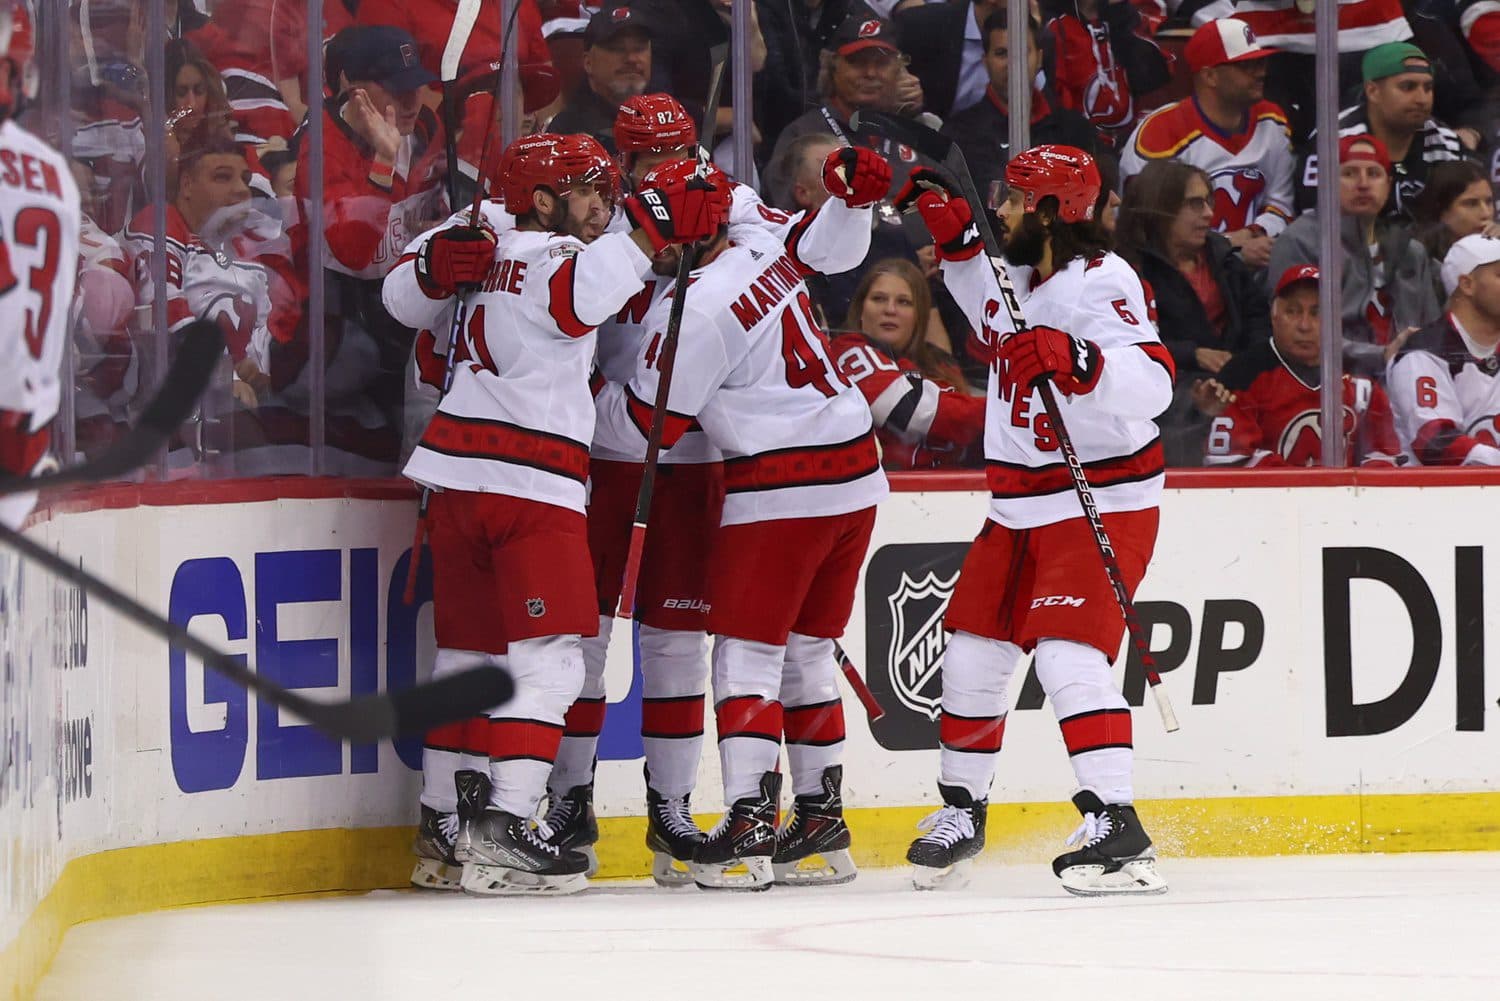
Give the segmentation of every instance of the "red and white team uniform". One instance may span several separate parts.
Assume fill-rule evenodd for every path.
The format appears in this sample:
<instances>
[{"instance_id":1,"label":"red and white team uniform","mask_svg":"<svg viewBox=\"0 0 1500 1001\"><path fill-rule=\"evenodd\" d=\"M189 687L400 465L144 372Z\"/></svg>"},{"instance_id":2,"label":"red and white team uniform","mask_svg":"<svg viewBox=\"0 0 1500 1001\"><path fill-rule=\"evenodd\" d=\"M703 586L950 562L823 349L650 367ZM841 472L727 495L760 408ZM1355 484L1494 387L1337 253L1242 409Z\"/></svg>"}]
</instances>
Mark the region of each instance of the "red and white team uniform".
<instances>
[{"instance_id":1,"label":"red and white team uniform","mask_svg":"<svg viewBox=\"0 0 1500 1001\"><path fill-rule=\"evenodd\" d=\"M830 352L841 375L860 390L868 402L882 448L884 465L888 469L968 468L970 451L983 438L985 399L969 395L952 386L923 376L915 363L906 357L893 357L885 347L862 334L850 332L833 340Z\"/></svg>"},{"instance_id":2,"label":"red and white team uniform","mask_svg":"<svg viewBox=\"0 0 1500 1001\"><path fill-rule=\"evenodd\" d=\"M1321 404L1318 371L1289 363L1269 340L1235 358L1241 386L1234 386L1235 400L1213 421L1208 439L1205 464L1211 466L1304 467L1322 464ZM1349 460L1368 467L1395 466L1402 461L1389 399L1380 385L1367 377L1343 375L1343 432Z\"/></svg>"},{"instance_id":3,"label":"red and white team uniform","mask_svg":"<svg viewBox=\"0 0 1500 1001\"><path fill-rule=\"evenodd\" d=\"M74 339L78 362L78 385L74 403L79 446L82 451L109 441L116 426L128 424L128 406L139 387L139 361L129 334L131 315L136 305L132 263L119 242L83 215L80 233L80 260L74 307Z\"/></svg>"},{"instance_id":4,"label":"red and white team uniform","mask_svg":"<svg viewBox=\"0 0 1500 1001\"><path fill-rule=\"evenodd\" d=\"M1413 461L1425 465L1500 465L1500 356L1494 347L1479 347L1452 313L1412 334L1397 354L1388 371L1387 383L1400 435Z\"/></svg>"},{"instance_id":5,"label":"red and white team uniform","mask_svg":"<svg viewBox=\"0 0 1500 1001\"><path fill-rule=\"evenodd\" d=\"M165 238L168 330L177 332L198 318L217 321L224 332L226 348L234 363L249 357L263 373L269 371L271 301L266 266L248 259L241 259L233 240L220 249L212 248L192 232L175 206L167 206ZM155 296L151 273L152 248L157 244L152 231L152 209L143 210L125 232L126 246L134 262L138 305L151 305Z\"/></svg>"},{"instance_id":6,"label":"red and white team uniform","mask_svg":"<svg viewBox=\"0 0 1500 1001\"><path fill-rule=\"evenodd\" d=\"M674 446L696 421L724 455L725 496L721 526L713 542L708 585L708 629L716 635L712 670L726 803L773 811L776 759L784 731L798 798L818 794L841 749L845 733L832 645L846 625L878 502L887 492L866 402L833 367L803 279L810 271L803 246L791 246L763 228L742 227L719 257L695 272L686 300L662 443ZM646 438L657 387L657 344L666 327L671 299L662 299L645 321L651 336L628 385L608 384L601 392L600 423Z\"/></svg>"},{"instance_id":7,"label":"red and white team uniform","mask_svg":"<svg viewBox=\"0 0 1500 1001\"><path fill-rule=\"evenodd\" d=\"M1279 106L1263 100L1250 109L1245 128L1237 134L1226 134L1203 116L1195 98L1188 97L1158 109L1141 121L1120 155L1122 186L1154 160L1173 159L1201 169L1210 177L1214 202L1213 226L1220 232L1232 232L1257 224L1273 237L1281 234L1293 216L1295 162L1287 119Z\"/></svg>"},{"instance_id":8,"label":"red and white team uniform","mask_svg":"<svg viewBox=\"0 0 1500 1001\"><path fill-rule=\"evenodd\" d=\"M987 520L970 549L944 618L951 637L944 655L939 787L945 806L930 818L909 851L919 888L935 885L983 846L983 815L1005 729L1008 685L1025 653L1034 650L1037 675L1052 705L1081 791L1073 799L1085 817L1086 853L1129 817L1134 828L1130 709L1112 677L1110 663L1119 647L1125 625L1049 416L1028 372L1035 367L1054 382L1057 406L1090 484L1128 592L1139 584L1153 551L1165 470L1155 418L1172 399L1173 362L1156 334L1140 279L1120 257L1109 252L1057 262L1052 274L986 259L963 200L924 193L915 199L938 244L943 279L983 344L994 351L987 398L985 453L991 498ZM1024 197L1024 212L1006 207L1026 224L1037 224L1036 203L1057 198L1056 226L1091 221L1102 183L1091 156L1067 146L1041 146L1022 153L1007 164L1009 190ZM994 271L1006 266L1025 321L1033 328L1016 335ZM1076 853L1059 857L1053 869L1071 891L1074 861ZM1147 838L1112 866L1134 865L1150 844ZM1145 892L1128 881L1086 892Z\"/></svg>"},{"instance_id":9,"label":"red and white team uniform","mask_svg":"<svg viewBox=\"0 0 1500 1001\"><path fill-rule=\"evenodd\" d=\"M68 331L79 257L80 196L64 156L8 118L0 126L0 334L0 472L7 476L29 476L46 457L50 441L50 425L58 410L61 391L60 370ZM17 529L34 506L34 492L0 497L0 523Z\"/></svg>"},{"instance_id":10,"label":"red and white team uniform","mask_svg":"<svg viewBox=\"0 0 1500 1001\"><path fill-rule=\"evenodd\" d=\"M1310 55L1315 52L1315 27L1313 6L1294 0L1234 0L1232 16L1249 24L1262 45L1295 53ZM1412 29L1405 16L1401 0L1339 0L1339 52L1362 52L1386 42L1409 40L1412 36ZM1222 16L1231 16L1227 10Z\"/></svg>"}]
</instances>

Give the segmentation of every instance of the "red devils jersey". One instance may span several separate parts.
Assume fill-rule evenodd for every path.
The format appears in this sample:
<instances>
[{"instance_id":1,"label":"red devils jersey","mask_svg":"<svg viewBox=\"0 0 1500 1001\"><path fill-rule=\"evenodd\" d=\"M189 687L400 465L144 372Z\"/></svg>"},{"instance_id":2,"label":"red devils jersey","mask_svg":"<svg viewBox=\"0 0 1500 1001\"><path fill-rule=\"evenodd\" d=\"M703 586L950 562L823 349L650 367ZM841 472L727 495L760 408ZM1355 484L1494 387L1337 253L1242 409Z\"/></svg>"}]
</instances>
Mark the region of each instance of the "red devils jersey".
<instances>
[{"instance_id":1,"label":"red devils jersey","mask_svg":"<svg viewBox=\"0 0 1500 1001\"><path fill-rule=\"evenodd\" d=\"M1235 0L1232 16L1249 24L1262 46L1311 55L1315 50L1315 26L1313 5L1300 3L1296 0ZM1339 52L1363 52L1380 44L1411 39L1412 31L1403 11L1401 0L1339 0Z\"/></svg>"},{"instance_id":2,"label":"red devils jersey","mask_svg":"<svg viewBox=\"0 0 1500 1001\"><path fill-rule=\"evenodd\" d=\"M1478 346L1451 313L1413 334L1394 358L1386 378L1402 439L1417 462L1429 465L1500 465L1500 358L1494 346Z\"/></svg>"},{"instance_id":3,"label":"red devils jersey","mask_svg":"<svg viewBox=\"0 0 1500 1001\"><path fill-rule=\"evenodd\" d=\"M1104 359L1099 379L1091 392L1074 396L1056 394L1059 409L1090 482L1100 512L1143 510L1157 506L1164 481L1164 458L1155 418L1169 406L1175 372L1170 354L1159 340L1139 277L1121 257L1107 252L1092 259L1074 258L1044 281L1029 267L1008 268L1022 314L1029 324L1051 326L1097 344ZM991 499L989 518L1010 528L1031 528L1083 516L1053 425L1036 391L1002 396L997 372L992 368L988 388L984 445ZM964 312L982 349L990 351L1013 330L991 262L981 254L964 261L942 261L943 280Z\"/></svg>"},{"instance_id":4,"label":"red devils jersey","mask_svg":"<svg viewBox=\"0 0 1500 1001\"><path fill-rule=\"evenodd\" d=\"M1229 233L1257 223L1275 238L1293 217L1294 159L1286 116L1276 104L1263 101L1251 108L1244 129L1232 135L1223 132L1203 117L1195 99L1189 97L1154 111L1140 123L1122 152L1120 170L1123 184L1154 160L1174 159L1202 169L1209 175L1213 186L1215 229Z\"/></svg>"},{"instance_id":5,"label":"red devils jersey","mask_svg":"<svg viewBox=\"0 0 1500 1001\"><path fill-rule=\"evenodd\" d=\"M974 465L971 459L983 436L985 399L967 395L948 384L924 377L911 359L893 357L883 346L860 333L846 333L835 339L830 352L840 373L863 393L869 405L883 450L886 469L950 468Z\"/></svg>"},{"instance_id":6,"label":"red devils jersey","mask_svg":"<svg viewBox=\"0 0 1500 1001\"><path fill-rule=\"evenodd\" d=\"M1134 122L1134 105L1124 66L1116 61L1110 45L1108 29L1101 20L1084 21L1075 16L1066 15L1049 20L1045 30L1055 53L1054 85L1061 107L1081 111L1097 129L1122 128Z\"/></svg>"},{"instance_id":7,"label":"red devils jersey","mask_svg":"<svg viewBox=\"0 0 1500 1001\"><path fill-rule=\"evenodd\" d=\"M1321 464L1321 404L1317 372L1287 363L1269 340L1242 353L1222 374L1222 381L1236 392L1236 399L1211 425L1206 458L1206 465L1281 466L1315 466ZM1381 387L1369 378L1343 375L1343 432L1350 461L1367 466L1398 465L1402 460L1389 401Z\"/></svg>"}]
</instances>

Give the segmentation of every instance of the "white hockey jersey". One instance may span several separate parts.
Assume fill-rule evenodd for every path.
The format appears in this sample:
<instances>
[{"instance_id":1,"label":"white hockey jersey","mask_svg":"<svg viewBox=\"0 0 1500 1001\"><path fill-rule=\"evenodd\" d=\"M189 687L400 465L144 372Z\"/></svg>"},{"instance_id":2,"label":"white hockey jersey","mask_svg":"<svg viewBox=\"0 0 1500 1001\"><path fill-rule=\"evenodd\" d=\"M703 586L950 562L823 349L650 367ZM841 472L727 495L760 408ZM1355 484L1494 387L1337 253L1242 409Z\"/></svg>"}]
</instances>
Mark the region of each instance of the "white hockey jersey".
<instances>
[{"instance_id":1,"label":"white hockey jersey","mask_svg":"<svg viewBox=\"0 0 1500 1001\"><path fill-rule=\"evenodd\" d=\"M465 327L456 352L452 382L405 468L405 475L429 487L507 494L584 512L590 441L594 433L595 410L589 384L597 326L618 312L627 299L641 290L650 260L625 233L606 234L586 247L578 239L547 232L515 230L500 235L494 262L482 287L468 297ZM447 299L433 299L417 280L413 262L389 276L383 292L388 308L423 299L428 307L391 312L403 323L441 312Z\"/></svg>"},{"instance_id":2,"label":"white hockey jersey","mask_svg":"<svg viewBox=\"0 0 1500 1001\"><path fill-rule=\"evenodd\" d=\"M1171 402L1174 370L1169 351L1159 342L1139 277L1119 256L1109 252L1091 259L1075 258L1043 282L1030 267L1008 267L1027 324L1051 326L1099 345L1104 365L1093 392L1077 396L1057 395L1060 412L1090 482L1100 512L1143 510L1157 506L1164 481L1164 458L1155 419ZM999 376L992 365L987 394L985 448L991 519L1010 528L1030 528L1084 516L1050 420L1035 390L1011 398L1001 395ZM943 261L943 279L985 348L991 352L1013 331L990 261L981 254L964 261Z\"/></svg>"},{"instance_id":3,"label":"white hockey jersey","mask_svg":"<svg viewBox=\"0 0 1500 1001\"><path fill-rule=\"evenodd\" d=\"M0 409L31 415L29 431L37 431L54 418L60 402L60 370L69 327L78 265L81 216L79 193L64 156L8 119L0 125L0 241L8 266L0 272Z\"/></svg>"},{"instance_id":4,"label":"white hockey jersey","mask_svg":"<svg viewBox=\"0 0 1500 1001\"><path fill-rule=\"evenodd\" d=\"M766 206L750 186L736 183L732 192L729 232L731 241L747 238L746 228L771 234L784 245L789 258L808 271L836 274L859 266L868 252L872 208L852 209L835 197L815 212L788 214ZM650 276L643 291L628 301L615 318L600 327L598 339L598 370L606 382L628 384L647 345L647 311L671 293L673 277ZM619 427L601 419L596 430L591 454L616 461L645 461L645 442L634 427ZM722 454L696 424L672 448L659 454L662 463L697 463L721 460Z\"/></svg>"},{"instance_id":5,"label":"white hockey jersey","mask_svg":"<svg viewBox=\"0 0 1500 1001\"><path fill-rule=\"evenodd\" d=\"M1393 360L1387 372L1387 388L1395 415L1399 436L1412 459L1425 465L1500 465L1500 355L1494 346L1485 348L1478 346L1451 313L1411 335Z\"/></svg>"},{"instance_id":6,"label":"white hockey jersey","mask_svg":"<svg viewBox=\"0 0 1500 1001\"><path fill-rule=\"evenodd\" d=\"M1228 135L1204 117L1195 99L1188 97L1150 113L1136 128L1120 157L1121 186L1153 160L1174 159L1205 170L1212 182L1214 205L1213 225L1219 232L1233 232L1257 223L1273 238L1279 235L1293 217L1295 163L1286 116L1277 105L1262 100L1250 110L1244 131Z\"/></svg>"},{"instance_id":7,"label":"white hockey jersey","mask_svg":"<svg viewBox=\"0 0 1500 1001\"><path fill-rule=\"evenodd\" d=\"M745 227L718 258L694 272L688 292L668 404L664 444L672 444L696 419L725 456L726 495L723 524L844 514L874 505L889 492L875 443L869 408L862 395L841 376L829 358L825 337L813 318L811 300L802 278L809 272L777 236L759 227ZM670 296L660 299L645 320L650 335L629 385L608 384L600 392L600 418L617 434L631 429L642 442L649 430L658 377L657 362L671 304Z\"/></svg>"}]
</instances>

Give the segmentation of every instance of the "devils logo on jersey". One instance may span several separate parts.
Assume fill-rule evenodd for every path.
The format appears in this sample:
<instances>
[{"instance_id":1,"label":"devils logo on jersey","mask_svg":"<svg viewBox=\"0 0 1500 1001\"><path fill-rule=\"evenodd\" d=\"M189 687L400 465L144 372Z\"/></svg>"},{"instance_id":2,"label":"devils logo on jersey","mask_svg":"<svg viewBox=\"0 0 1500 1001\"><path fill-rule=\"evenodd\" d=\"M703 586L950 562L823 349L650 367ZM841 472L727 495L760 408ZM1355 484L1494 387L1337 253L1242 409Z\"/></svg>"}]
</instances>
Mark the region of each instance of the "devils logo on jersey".
<instances>
[{"instance_id":1,"label":"devils logo on jersey","mask_svg":"<svg viewBox=\"0 0 1500 1001\"><path fill-rule=\"evenodd\" d=\"M1210 176L1213 186L1214 209L1213 218L1214 227L1221 232L1233 232L1244 228L1250 224L1263 209L1266 181L1264 173L1256 168L1233 167L1213 172Z\"/></svg>"},{"instance_id":2,"label":"devils logo on jersey","mask_svg":"<svg viewBox=\"0 0 1500 1001\"><path fill-rule=\"evenodd\" d=\"M1466 429L1465 433L1482 443L1491 446L1500 447L1500 414L1490 414L1477 419L1471 422Z\"/></svg>"},{"instance_id":3,"label":"devils logo on jersey","mask_svg":"<svg viewBox=\"0 0 1500 1001\"><path fill-rule=\"evenodd\" d=\"M1321 415L1318 409L1301 411L1287 423L1279 437L1277 451L1289 466L1319 466L1322 460ZM1356 424L1356 416L1352 408L1346 405L1342 409L1346 448L1351 446Z\"/></svg>"}]
</instances>

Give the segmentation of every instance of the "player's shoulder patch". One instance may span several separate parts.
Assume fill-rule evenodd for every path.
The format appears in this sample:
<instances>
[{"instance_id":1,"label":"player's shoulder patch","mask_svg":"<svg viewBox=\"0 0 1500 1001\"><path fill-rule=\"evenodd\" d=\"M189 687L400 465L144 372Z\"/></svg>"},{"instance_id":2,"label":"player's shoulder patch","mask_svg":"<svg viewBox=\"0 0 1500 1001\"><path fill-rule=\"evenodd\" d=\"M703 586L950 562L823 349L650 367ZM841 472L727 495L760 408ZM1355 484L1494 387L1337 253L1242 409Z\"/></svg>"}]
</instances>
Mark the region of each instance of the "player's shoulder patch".
<instances>
[{"instance_id":1,"label":"player's shoulder patch","mask_svg":"<svg viewBox=\"0 0 1500 1001\"><path fill-rule=\"evenodd\" d=\"M1152 111L1141 123L1135 134L1134 145L1135 152L1144 159L1168 159L1176 156L1189 144L1202 135L1201 126L1189 100L1185 99Z\"/></svg>"},{"instance_id":2,"label":"player's shoulder patch","mask_svg":"<svg viewBox=\"0 0 1500 1001\"><path fill-rule=\"evenodd\" d=\"M579 252L583 249L581 245L575 242L558 242L550 245L548 249L549 256L556 258L560 257L565 258L569 258L576 257Z\"/></svg>"}]
</instances>

